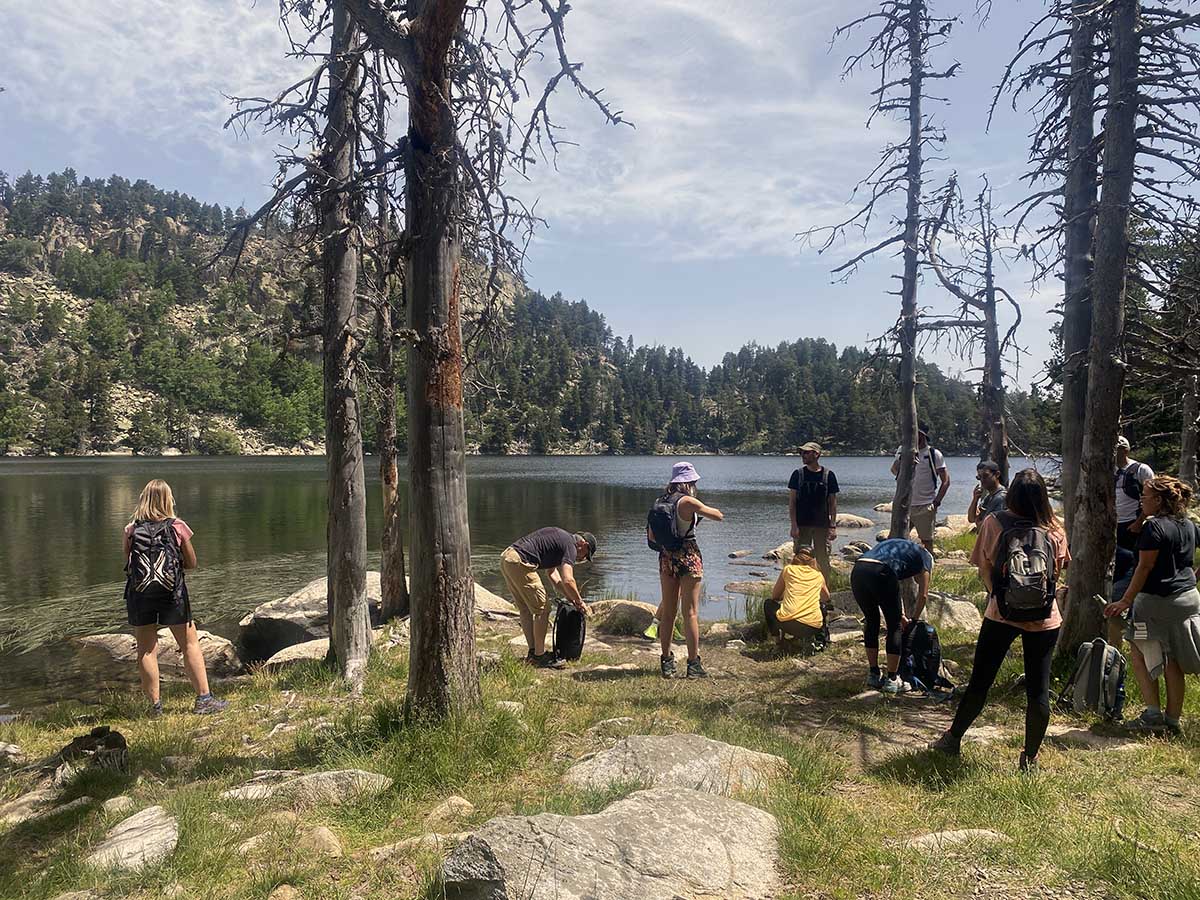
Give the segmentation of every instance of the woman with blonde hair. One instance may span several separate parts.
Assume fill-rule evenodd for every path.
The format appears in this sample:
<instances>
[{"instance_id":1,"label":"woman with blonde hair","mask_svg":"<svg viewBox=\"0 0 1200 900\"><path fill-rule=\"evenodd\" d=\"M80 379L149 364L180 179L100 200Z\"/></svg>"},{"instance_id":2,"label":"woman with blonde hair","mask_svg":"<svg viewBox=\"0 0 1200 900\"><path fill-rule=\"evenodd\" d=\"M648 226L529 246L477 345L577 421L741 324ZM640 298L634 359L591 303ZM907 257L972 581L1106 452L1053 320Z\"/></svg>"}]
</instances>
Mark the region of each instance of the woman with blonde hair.
<instances>
[{"instance_id":1,"label":"woman with blonde hair","mask_svg":"<svg viewBox=\"0 0 1200 900\"><path fill-rule=\"evenodd\" d=\"M1121 599L1105 607L1106 616L1121 615L1133 608L1125 637L1131 642L1131 665L1146 707L1141 716L1127 725L1132 731L1181 733L1179 720L1185 695L1184 673L1200 673L1200 602L1194 560L1200 529L1186 516L1193 489L1186 483L1169 476L1157 476L1145 482L1142 489L1142 511L1147 518L1138 536L1138 564ZM1158 678L1164 678L1166 685L1166 710L1161 709Z\"/></svg>"},{"instance_id":2,"label":"woman with blonde hair","mask_svg":"<svg viewBox=\"0 0 1200 900\"><path fill-rule=\"evenodd\" d=\"M163 713L157 655L158 629L164 625L169 628L181 652L186 673L197 696L192 710L198 714L216 713L226 709L228 702L214 697L209 688L205 664L192 618L184 570L197 568L197 559L191 540L193 532L183 520L176 517L173 494L169 485L161 479L153 479L143 488L131 520L125 528L123 547L127 574L125 598L129 623L133 628L137 646L137 660L142 689L150 703L150 715L157 716Z\"/></svg>"}]
</instances>

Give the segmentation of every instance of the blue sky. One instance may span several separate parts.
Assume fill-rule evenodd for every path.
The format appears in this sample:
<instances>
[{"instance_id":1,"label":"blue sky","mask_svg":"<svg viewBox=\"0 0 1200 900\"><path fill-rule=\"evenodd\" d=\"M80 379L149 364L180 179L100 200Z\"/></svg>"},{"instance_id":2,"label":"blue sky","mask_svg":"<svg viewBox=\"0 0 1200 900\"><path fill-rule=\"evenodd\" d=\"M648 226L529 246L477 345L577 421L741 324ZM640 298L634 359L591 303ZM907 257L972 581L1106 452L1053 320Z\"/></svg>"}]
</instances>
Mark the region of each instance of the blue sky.
<instances>
[{"instance_id":1,"label":"blue sky","mask_svg":"<svg viewBox=\"0 0 1200 900\"><path fill-rule=\"evenodd\" d=\"M828 271L857 246L836 247L822 256L793 239L797 232L844 217L853 184L873 166L882 143L899 134L896 123L880 121L865 129L872 73L840 79L847 44L829 48L835 26L876 6L868 0L576 0L567 21L572 55L585 63L584 76L637 126L607 127L593 109L565 91L556 101L557 117L577 146L564 148L555 166L539 165L521 191L550 223L531 246L527 275L532 287L586 301L605 315L615 332L643 343L678 345L706 367L750 340L768 345L805 336L861 345L895 321L897 300L886 294L899 261L885 258L863 268L848 284L833 283ZM257 93L280 87L292 72L272 0L128 0L119 10L98 0L45 0L6 9L6 57L0 68L0 170L46 172L73 165L81 174L138 177L224 205L257 205L274 173L272 139L221 129L230 108L224 95ZM934 64L962 63L960 78L943 85L951 102L938 113L950 136L944 161L932 163L931 181L957 170L966 190L988 172L999 208L1019 197L1029 121L1004 107L988 134L984 127L991 93L1016 42L1043 4L1027 0L999 4L983 30L973 18L975 0L943 1L935 8L965 17ZM1026 309L1020 341L1030 350L1017 379L1023 387L1036 378L1047 355L1058 282L1030 289L1025 268L1015 267L1001 278ZM951 371L966 371L972 363L941 348L926 353ZM920 302L934 309L950 309L945 294L926 281Z\"/></svg>"}]
</instances>

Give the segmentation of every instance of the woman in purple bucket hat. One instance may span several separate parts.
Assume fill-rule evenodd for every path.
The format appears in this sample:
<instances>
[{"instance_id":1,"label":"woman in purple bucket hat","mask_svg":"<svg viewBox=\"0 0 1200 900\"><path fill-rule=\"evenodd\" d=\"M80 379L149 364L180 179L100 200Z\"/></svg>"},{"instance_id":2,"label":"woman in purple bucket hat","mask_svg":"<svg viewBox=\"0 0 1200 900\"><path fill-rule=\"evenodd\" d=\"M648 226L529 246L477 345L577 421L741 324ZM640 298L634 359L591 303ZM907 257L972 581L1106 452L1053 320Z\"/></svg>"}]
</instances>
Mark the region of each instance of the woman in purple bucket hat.
<instances>
[{"instance_id":1,"label":"woman in purple bucket hat","mask_svg":"<svg viewBox=\"0 0 1200 900\"><path fill-rule=\"evenodd\" d=\"M675 677L676 666L671 647L673 627L677 612L682 613L684 635L688 651L687 678L708 677L699 657L699 635L698 608L704 563L694 534L701 518L723 521L723 513L718 509L707 506L696 498L699 474L690 462L681 461L674 464L670 482L651 510L647 530L648 544L659 551L659 566L662 600L659 609L661 655L661 673L664 678Z\"/></svg>"}]
</instances>

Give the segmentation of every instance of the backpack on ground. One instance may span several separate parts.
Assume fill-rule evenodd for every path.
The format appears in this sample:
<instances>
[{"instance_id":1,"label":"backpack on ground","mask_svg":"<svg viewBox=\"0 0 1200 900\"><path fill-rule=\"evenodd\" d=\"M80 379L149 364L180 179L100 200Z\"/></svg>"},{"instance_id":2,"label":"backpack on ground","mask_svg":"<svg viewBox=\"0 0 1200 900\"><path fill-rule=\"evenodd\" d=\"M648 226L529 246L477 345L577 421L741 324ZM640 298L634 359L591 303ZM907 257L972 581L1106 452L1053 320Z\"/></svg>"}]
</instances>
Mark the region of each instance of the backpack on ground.
<instances>
[{"instance_id":1,"label":"backpack on ground","mask_svg":"<svg viewBox=\"0 0 1200 900\"><path fill-rule=\"evenodd\" d=\"M647 527L649 531L648 546L654 551L676 551L682 548L685 539L678 534L677 521L677 507L684 494L663 494L657 498L649 511L647 518Z\"/></svg>"},{"instance_id":2,"label":"backpack on ground","mask_svg":"<svg viewBox=\"0 0 1200 900\"><path fill-rule=\"evenodd\" d=\"M928 693L937 690L953 690L954 686L943 674L942 656L939 637L934 626L922 620L910 621L902 636L902 649L899 672L901 679Z\"/></svg>"},{"instance_id":3,"label":"backpack on ground","mask_svg":"<svg viewBox=\"0 0 1200 900\"><path fill-rule=\"evenodd\" d=\"M586 633L586 617L571 604L559 602L554 616L552 649L557 658L572 661L578 660L582 654Z\"/></svg>"},{"instance_id":4,"label":"backpack on ground","mask_svg":"<svg viewBox=\"0 0 1200 900\"><path fill-rule=\"evenodd\" d=\"M1126 660L1117 648L1110 645L1101 637L1092 641L1083 643L1078 650L1075 668L1060 696L1060 703L1065 706L1069 705L1075 713L1093 712L1107 719L1118 721L1122 720L1125 692Z\"/></svg>"},{"instance_id":5,"label":"backpack on ground","mask_svg":"<svg viewBox=\"0 0 1200 900\"><path fill-rule=\"evenodd\" d=\"M184 576L179 542L172 517L159 521L136 522L130 537L130 552L126 567L126 599L181 601L184 597Z\"/></svg>"},{"instance_id":6,"label":"backpack on ground","mask_svg":"<svg viewBox=\"0 0 1200 900\"><path fill-rule=\"evenodd\" d=\"M1056 584L1054 569L1054 551L1047 530L1028 520L1021 519L1004 512L994 514L1002 528L993 571L993 591L1001 617L1020 622L1043 621L1052 614Z\"/></svg>"}]
</instances>

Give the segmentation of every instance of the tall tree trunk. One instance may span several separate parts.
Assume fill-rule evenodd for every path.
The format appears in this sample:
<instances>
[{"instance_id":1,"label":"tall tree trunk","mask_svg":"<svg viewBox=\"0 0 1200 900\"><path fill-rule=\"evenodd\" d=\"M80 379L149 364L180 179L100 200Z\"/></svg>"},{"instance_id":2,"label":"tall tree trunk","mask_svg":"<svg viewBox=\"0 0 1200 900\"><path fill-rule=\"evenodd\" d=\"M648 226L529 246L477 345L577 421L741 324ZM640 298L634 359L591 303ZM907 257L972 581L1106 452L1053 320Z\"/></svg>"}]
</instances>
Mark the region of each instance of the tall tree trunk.
<instances>
[{"instance_id":1,"label":"tall tree trunk","mask_svg":"<svg viewBox=\"0 0 1200 900\"><path fill-rule=\"evenodd\" d=\"M394 352L392 299L389 272L390 249L387 242L391 234L390 201L386 180L380 176L376 193L379 245L377 279L380 294L376 319L376 342L378 346L380 375L380 401L378 436L383 518L381 540L381 620L386 621L408 615L410 602L405 567L403 530L399 512L397 425L396 409L397 391ZM386 121L384 110L386 105L380 77L375 78L375 101L378 117L375 138L375 155L378 164L382 165Z\"/></svg>"},{"instance_id":2,"label":"tall tree trunk","mask_svg":"<svg viewBox=\"0 0 1200 900\"><path fill-rule=\"evenodd\" d=\"M1086 13L1087 3L1074 3L1071 38L1071 89L1069 99L1067 169L1063 204L1065 265L1062 336L1065 365L1060 413L1062 450L1061 485L1067 533L1072 534L1083 442L1083 428L1088 387L1087 354L1091 336L1092 310L1091 284L1096 196L1096 159L1093 146L1095 135L1095 91L1094 76L1096 27L1095 16Z\"/></svg>"},{"instance_id":3,"label":"tall tree trunk","mask_svg":"<svg viewBox=\"0 0 1200 900\"><path fill-rule=\"evenodd\" d=\"M428 35L443 34L444 42L428 37L417 49L420 71L409 91L410 151L406 173L407 215L411 244L407 279L410 325L416 334L408 365L408 406L412 584L411 647L406 707L410 714L444 717L459 708L477 705L480 698L472 613L474 602L467 509L463 412L460 245L456 135L446 57L451 37L459 25L465 0L431 4L435 20L422 23Z\"/></svg>"},{"instance_id":4,"label":"tall tree trunk","mask_svg":"<svg viewBox=\"0 0 1200 900\"><path fill-rule=\"evenodd\" d=\"M901 428L901 447L889 536L893 538L907 537L910 529L910 500L916 464L912 454L917 445L916 365L918 252L918 239L922 176L922 130L921 101L924 67L922 29L925 7L924 0L909 0L908 49L910 64L910 91L908 115L910 131L907 166L907 198L903 258L904 266L901 291L899 409Z\"/></svg>"},{"instance_id":5,"label":"tall tree trunk","mask_svg":"<svg viewBox=\"0 0 1200 900\"><path fill-rule=\"evenodd\" d=\"M1005 406L1005 392L997 311L997 294L994 281L994 254L992 225L989 200L982 222L984 250L984 340L985 361L982 385L983 442L990 459L999 465L1001 482L1006 486L1009 482L1008 441Z\"/></svg>"},{"instance_id":6,"label":"tall tree trunk","mask_svg":"<svg viewBox=\"0 0 1200 900\"><path fill-rule=\"evenodd\" d=\"M361 75L357 57L350 53L357 33L341 1L335 0L333 7L333 32L329 62L329 114L324 136L323 168L326 174L320 197L324 299L324 378L328 516L327 539L327 599L330 628L330 650L344 679L361 686L370 649L370 621L365 587L366 565L366 503L356 365L361 342L355 330L357 316L358 232L354 218L358 211L351 190L356 135L355 106Z\"/></svg>"},{"instance_id":7,"label":"tall tree trunk","mask_svg":"<svg viewBox=\"0 0 1200 900\"><path fill-rule=\"evenodd\" d=\"M1181 450L1179 468L1179 478L1195 487L1200 488L1200 483L1197 479L1197 456L1200 449L1200 374L1195 374L1186 380L1184 387L1181 435Z\"/></svg>"},{"instance_id":8,"label":"tall tree trunk","mask_svg":"<svg viewBox=\"0 0 1200 900\"><path fill-rule=\"evenodd\" d=\"M1080 642L1095 638L1101 631L1101 607L1089 599L1095 593L1103 594L1115 548L1114 452L1119 422L1125 365L1120 356L1124 325L1124 300L1129 250L1129 209L1136 163L1137 76L1139 65L1139 38L1137 27L1141 0L1115 0L1111 14L1109 101L1104 130L1103 182L1097 221L1096 259L1092 279L1093 312L1081 472L1076 497L1072 544L1073 562L1069 569L1070 602L1059 648L1063 654L1072 654Z\"/></svg>"}]
</instances>

